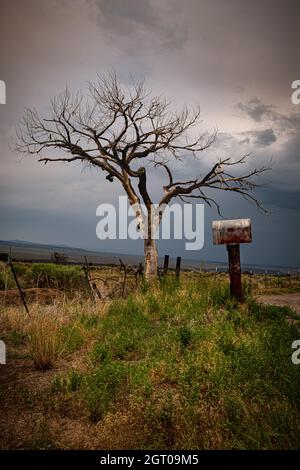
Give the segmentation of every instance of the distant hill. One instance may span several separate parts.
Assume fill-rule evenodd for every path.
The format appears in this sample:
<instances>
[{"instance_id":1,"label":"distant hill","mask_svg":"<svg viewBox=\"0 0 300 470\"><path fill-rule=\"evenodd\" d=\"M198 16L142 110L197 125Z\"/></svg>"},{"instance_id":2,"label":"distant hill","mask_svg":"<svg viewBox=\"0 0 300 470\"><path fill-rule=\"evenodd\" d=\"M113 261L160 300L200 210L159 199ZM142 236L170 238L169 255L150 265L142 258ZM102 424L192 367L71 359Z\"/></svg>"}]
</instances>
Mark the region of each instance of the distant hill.
<instances>
[{"instance_id":1,"label":"distant hill","mask_svg":"<svg viewBox=\"0 0 300 470\"><path fill-rule=\"evenodd\" d=\"M67 257L67 262L71 264L80 264L84 263L86 258L88 262L97 265L119 265L120 257L125 264L137 265L144 260L142 255L138 255L122 254L106 252L100 252L67 246L68 245L45 244L19 240L0 240L0 252L7 253L15 260L37 262L49 262L52 254L55 252L64 253ZM193 270L202 268L203 270L214 271L216 268L220 271L227 271L227 263L212 261L187 260L183 259L182 264L183 269ZM255 273L263 273L267 269L269 273L279 273L296 272L297 268L292 268L280 266L273 266L251 265L243 264L243 271L247 271L251 270ZM176 260L170 258L170 267L174 269ZM159 258L159 265L163 266L163 258Z\"/></svg>"},{"instance_id":2,"label":"distant hill","mask_svg":"<svg viewBox=\"0 0 300 470\"><path fill-rule=\"evenodd\" d=\"M10 253L12 259L25 261L46 262L50 260L52 254L55 252L64 253L67 257L67 262L72 263L85 263L85 256L88 262L99 265L108 264L119 264L119 257L124 262L128 264L136 264L140 261L142 261L142 257L138 257L135 255L127 255L105 252L97 252L80 248L70 247L66 245L46 244L36 243L20 240L0 240L0 252Z\"/></svg>"},{"instance_id":3,"label":"distant hill","mask_svg":"<svg viewBox=\"0 0 300 470\"><path fill-rule=\"evenodd\" d=\"M47 248L52 249L62 249L75 250L79 250L83 252L87 252L85 251L91 252L90 250L86 250L84 249L71 247L67 245L63 244L45 244L32 242L28 241L20 240L16 239L18 240L0 240L0 246L5 245L18 247L25 246L38 248L45 249Z\"/></svg>"}]
</instances>

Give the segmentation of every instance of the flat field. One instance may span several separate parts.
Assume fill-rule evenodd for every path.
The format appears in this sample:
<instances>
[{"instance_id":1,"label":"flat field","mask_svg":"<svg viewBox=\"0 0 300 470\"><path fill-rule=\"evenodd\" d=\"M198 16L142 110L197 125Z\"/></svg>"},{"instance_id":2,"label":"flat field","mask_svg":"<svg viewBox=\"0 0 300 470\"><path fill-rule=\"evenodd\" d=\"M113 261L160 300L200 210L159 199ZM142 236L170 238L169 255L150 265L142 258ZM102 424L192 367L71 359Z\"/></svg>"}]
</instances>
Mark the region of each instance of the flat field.
<instances>
[{"instance_id":1,"label":"flat field","mask_svg":"<svg viewBox=\"0 0 300 470\"><path fill-rule=\"evenodd\" d=\"M298 279L279 279L269 276L244 276L245 303L239 305L229 297L227 274L215 275L183 272L178 282L173 273L150 285L131 273L125 281L121 270L114 268L91 269L89 274L95 296L91 295L81 267L16 263L17 274L27 295L28 314L22 305L12 277L5 266L1 266L0 337L7 347L7 365L0 365L0 449L293 449L300 448L300 366L292 363L292 342L300 339L299 314L286 303L300 292ZM284 302L274 306L274 298L280 299L284 293Z\"/></svg>"}]
</instances>

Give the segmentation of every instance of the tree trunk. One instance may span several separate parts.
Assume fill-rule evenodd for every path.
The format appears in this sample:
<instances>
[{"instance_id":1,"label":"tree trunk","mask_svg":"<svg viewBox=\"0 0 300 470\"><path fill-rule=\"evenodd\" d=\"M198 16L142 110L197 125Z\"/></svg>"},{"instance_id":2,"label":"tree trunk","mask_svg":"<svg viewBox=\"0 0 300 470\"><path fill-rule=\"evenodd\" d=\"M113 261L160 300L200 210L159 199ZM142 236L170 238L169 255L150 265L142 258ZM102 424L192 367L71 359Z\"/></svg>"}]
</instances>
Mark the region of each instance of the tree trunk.
<instances>
[{"instance_id":1,"label":"tree trunk","mask_svg":"<svg viewBox=\"0 0 300 470\"><path fill-rule=\"evenodd\" d=\"M145 239L144 242L145 264L145 278L148 280L155 278L157 276L158 262L158 258L156 246L155 239Z\"/></svg>"}]
</instances>

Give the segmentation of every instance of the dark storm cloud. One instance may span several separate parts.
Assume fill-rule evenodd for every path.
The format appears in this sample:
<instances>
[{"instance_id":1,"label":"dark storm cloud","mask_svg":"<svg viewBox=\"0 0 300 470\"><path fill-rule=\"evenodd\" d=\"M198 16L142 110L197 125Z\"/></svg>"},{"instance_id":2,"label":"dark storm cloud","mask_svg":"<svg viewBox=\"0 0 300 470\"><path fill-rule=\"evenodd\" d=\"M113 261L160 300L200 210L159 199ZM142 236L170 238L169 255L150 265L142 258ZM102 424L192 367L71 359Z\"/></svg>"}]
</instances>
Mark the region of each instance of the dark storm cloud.
<instances>
[{"instance_id":1,"label":"dark storm cloud","mask_svg":"<svg viewBox=\"0 0 300 470\"><path fill-rule=\"evenodd\" d=\"M275 111L273 111L270 115L270 120L276 125L277 125L281 132L294 131L299 132L300 130L300 113L290 113L289 115L285 115Z\"/></svg>"},{"instance_id":2,"label":"dark storm cloud","mask_svg":"<svg viewBox=\"0 0 300 470\"><path fill-rule=\"evenodd\" d=\"M275 206L278 208L289 209L298 211L300 208L300 191L286 191L277 189L265 188L267 189L262 189L258 191L260 198L264 201L265 205L270 205Z\"/></svg>"},{"instance_id":3,"label":"dark storm cloud","mask_svg":"<svg viewBox=\"0 0 300 470\"><path fill-rule=\"evenodd\" d=\"M250 100L246 103L238 103L237 108L252 119L254 122L259 123L265 122L267 121L273 123L281 132L292 131L300 131L300 113L294 112L288 114L284 114L276 111L275 106L266 104L261 100L256 97Z\"/></svg>"},{"instance_id":4,"label":"dark storm cloud","mask_svg":"<svg viewBox=\"0 0 300 470\"><path fill-rule=\"evenodd\" d=\"M240 144L249 144L251 143L259 147L266 147L274 143L277 139L275 134L274 133L273 129L269 129L259 130L243 132L242 135L246 136L241 142L240 140Z\"/></svg>"},{"instance_id":5,"label":"dark storm cloud","mask_svg":"<svg viewBox=\"0 0 300 470\"><path fill-rule=\"evenodd\" d=\"M236 107L245 113L252 119L256 122L261 122L264 117L270 113L273 107L272 105L268 105L264 104L261 100L256 97L254 97L246 103L238 103Z\"/></svg>"},{"instance_id":6,"label":"dark storm cloud","mask_svg":"<svg viewBox=\"0 0 300 470\"><path fill-rule=\"evenodd\" d=\"M139 0L103 0L98 3L98 7L109 17L122 18L126 18L135 22L150 26L155 26L158 19L151 4L149 0L145 0L142 2Z\"/></svg>"},{"instance_id":7,"label":"dark storm cloud","mask_svg":"<svg viewBox=\"0 0 300 470\"><path fill-rule=\"evenodd\" d=\"M103 0L96 3L101 13L98 19L101 28L107 29L113 34L117 36L123 35L126 39L135 38L140 40L146 37L145 32L152 36L153 40L147 44L150 48L154 46L157 40L160 42L160 47L172 48L181 47L187 38L187 29L182 23L178 22L168 22L165 14L160 14L162 13L156 2L151 2L151 0ZM137 48L141 47L141 42L136 43ZM172 10L167 10L167 13L172 14Z\"/></svg>"},{"instance_id":8,"label":"dark storm cloud","mask_svg":"<svg viewBox=\"0 0 300 470\"><path fill-rule=\"evenodd\" d=\"M295 134L285 142L282 148L282 157L283 155L282 161L286 162L291 168L293 170L298 169L299 171L300 165L300 134ZM295 168L293 167L295 164L299 165Z\"/></svg>"},{"instance_id":9,"label":"dark storm cloud","mask_svg":"<svg viewBox=\"0 0 300 470\"><path fill-rule=\"evenodd\" d=\"M73 90L83 87L87 80L95 80L97 74L115 69L123 82L128 84L131 75L146 79L146 85L155 94L167 96L177 109L184 103L201 105L205 127L210 130L218 126L219 134L216 144L198 161L186 161L180 174L187 176L204 173L216 159L226 157L239 158L242 152L253 152L248 166L258 166L274 156L271 192L261 194L271 205L286 210L276 219L269 218L269 222L238 198L219 196L225 216L232 217L251 215L258 225L256 244L248 248L254 262L295 262L295 255L288 247L274 258L274 248L267 240L282 248L280 241L285 231L297 233L297 203L291 202L299 188L299 107L291 108L291 82L299 77L300 50L299 45L300 2L296 0L256 0L249 2L242 0L72 0L2 0L0 18L1 78L7 83L7 105L0 108L0 190L2 219L0 237L27 238L37 241L70 242L82 247L86 239L91 247L95 234L95 209L98 203L114 201L121 189L106 182L102 174L82 174L79 167L41 166L32 158L21 161L11 149L13 128L27 106L33 106L45 114L50 97L64 89L66 81ZM161 193L164 174L153 178L153 195ZM214 257L215 249L209 245L202 257ZM238 102L239 116L234 115L232 108ZM297 246L296 234L288 246ZM274 236L274 224L281 228ZM210 212L208 223L217 215ZM136 243L127 250L135 251Z\"/></svg>"}]
</instances>

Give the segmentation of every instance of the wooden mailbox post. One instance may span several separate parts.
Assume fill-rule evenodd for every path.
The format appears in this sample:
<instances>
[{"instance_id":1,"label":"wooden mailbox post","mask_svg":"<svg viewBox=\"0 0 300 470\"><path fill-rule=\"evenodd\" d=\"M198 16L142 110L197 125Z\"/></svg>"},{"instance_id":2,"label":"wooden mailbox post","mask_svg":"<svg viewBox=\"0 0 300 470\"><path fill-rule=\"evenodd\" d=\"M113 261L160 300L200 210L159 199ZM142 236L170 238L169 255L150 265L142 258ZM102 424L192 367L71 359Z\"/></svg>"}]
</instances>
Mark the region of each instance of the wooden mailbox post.
<instances>
[{"instance_id":1,"label":"wooden mailbox post","mask_svg":"<svg viewBox=\"0 0 300 470\"><path fill-rule=\"evenodd\" d=\"M236 219L232 220L213 221L212 225L213 233L213 244L226 244L227 246L229 264L230 286L230 294L239 301L243 300L242 284L241 279L240 248L240 243L248 243L252 242L251 223L251 219Z\"/></svg>"}]
</instances>

